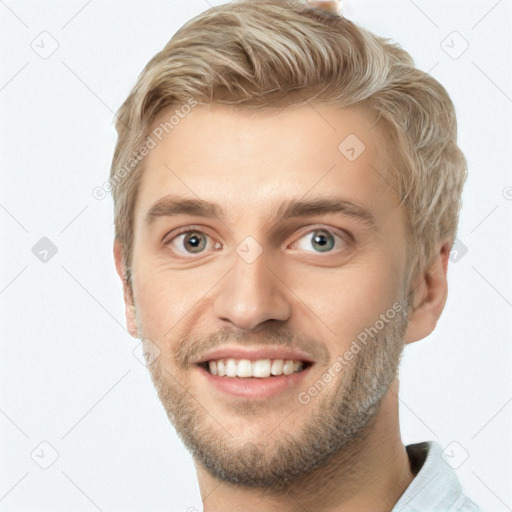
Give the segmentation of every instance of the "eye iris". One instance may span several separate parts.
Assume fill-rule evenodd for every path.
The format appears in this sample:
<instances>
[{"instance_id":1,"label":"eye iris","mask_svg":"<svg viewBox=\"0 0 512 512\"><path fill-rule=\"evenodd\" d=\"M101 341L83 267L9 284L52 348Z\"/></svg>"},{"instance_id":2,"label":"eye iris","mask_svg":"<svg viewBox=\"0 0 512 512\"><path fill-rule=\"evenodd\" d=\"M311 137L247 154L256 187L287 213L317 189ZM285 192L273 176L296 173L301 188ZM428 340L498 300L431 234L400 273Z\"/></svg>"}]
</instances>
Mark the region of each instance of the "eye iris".
<instances>
[{"instance_id":1,"label":"eye iris","mask_svg":"<svg viewBox=\"0 0 512 512\"><path fill-rule=\"evenodd\" d=\"M329 250L333 248L335 243L334 238L331 234L323 230L319 230L314 232L313 243L320 244L320 251L323 252ZM329 237L329 240L326 240L326 236L325 233L328 233Z\"/></svg>"},{"instance_id":2,"label":"eye iris","mask_svg":"<svg viewBox=\"0 0 512 512\"><path fill-rule=\"evenodd\" d=\"M190 233L185 236L185 243L191 243L193 251L190 252L199 252L205 248L206 244L205 237L200 235L196 233ZM201 243L201 239L202 237L202 241Z\"/></svg>"},{"instance_id":3,"label":"eye iris","mask_svg":"<svg viewBox=\"0 0 512 512\"><path fill-rule=\"evenodd\" d=\"M334 237L330 232L323 230L318 230L313 232L313 242L321 252L329 251L334 247L335 243ZM192 250L189 252L196 253L201 252L206 246L206 239L201 233L193 232L185 233L184 243Z\"/></svg>"}]
</instances>

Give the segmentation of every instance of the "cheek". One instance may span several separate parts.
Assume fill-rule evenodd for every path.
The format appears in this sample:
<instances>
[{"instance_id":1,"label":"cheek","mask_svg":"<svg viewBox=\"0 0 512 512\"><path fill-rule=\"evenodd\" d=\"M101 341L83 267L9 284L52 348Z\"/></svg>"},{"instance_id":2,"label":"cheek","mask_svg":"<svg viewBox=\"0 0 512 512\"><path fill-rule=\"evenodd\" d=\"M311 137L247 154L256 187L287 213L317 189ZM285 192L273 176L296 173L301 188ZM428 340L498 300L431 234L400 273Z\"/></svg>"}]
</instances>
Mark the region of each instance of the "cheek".
<instances>
[{"instance_id":1,"label":"cheek","mask_svg":"<svg viewBox=\"0 0 512 512\"><path fill-rule=\"evenodd\" d=\"M375 258L372 262L360 262L341 269L333 269L323 274L316 273L309 276L303 273L296 286L290 286L307 307L299 306L304 310L298 312L299 316L320 326L326 334L326 341L332 339L330 350L334 353L342 352L348 348L353 340L366 328L372 326L399 298L399 282L386 264Z\"/></svg>"},{"instance_id":2,"label":"cheek","mask_svg":"<svg viewBox=\"0 0 512 512\"><path fill-rule=\"evenodd\" d=\"M142 266L135 278L136 302L138 313L145 336L156 340L165 336L167 339L172 336L174 326L180 322L190 311L197 300L197 291L194 293L194 286L184 286L183 277L177 278L163 272L157 267L146 269Z\"/></svg>"}]
</instances>

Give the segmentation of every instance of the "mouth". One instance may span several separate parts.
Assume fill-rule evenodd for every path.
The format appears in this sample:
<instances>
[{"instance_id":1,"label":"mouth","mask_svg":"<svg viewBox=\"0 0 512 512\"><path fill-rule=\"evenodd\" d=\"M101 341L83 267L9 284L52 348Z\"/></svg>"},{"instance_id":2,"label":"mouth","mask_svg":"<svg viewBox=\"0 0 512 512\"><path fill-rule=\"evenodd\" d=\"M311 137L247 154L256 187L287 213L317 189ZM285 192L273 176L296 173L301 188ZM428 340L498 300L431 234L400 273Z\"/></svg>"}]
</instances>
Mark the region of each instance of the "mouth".
<instances>
[{"instance_id":1,"label":"mouth","mask_svg":"<svg viewBox=\"0 0 512 512\"><path fill-rule=\"evenodd\" d=\"M253 347L227 346L211 352L192 362L199 371L203 381L207 386L208 392L212 392L214 396L223 399L227 397L238 399L249 399L264 400L280 396L298 394L301 387L307 375L315 363L309 355L297 349L278 347Z\"/></svg>"},{"instance_id":2,"label":"mouth","mask_svg":"<svg viewBox=\"0 0 512 512\"><path fill-rule=\"evenodd\" d=\"M254 378L259 379L274 378L302 372L312 366L312 362L305 360L283 359L258 359L254 360L248 359L223 358L219 359L213 359L197 363L198 366L211 375L223 378L248 379Z\"/></svg>"}]
</instances>

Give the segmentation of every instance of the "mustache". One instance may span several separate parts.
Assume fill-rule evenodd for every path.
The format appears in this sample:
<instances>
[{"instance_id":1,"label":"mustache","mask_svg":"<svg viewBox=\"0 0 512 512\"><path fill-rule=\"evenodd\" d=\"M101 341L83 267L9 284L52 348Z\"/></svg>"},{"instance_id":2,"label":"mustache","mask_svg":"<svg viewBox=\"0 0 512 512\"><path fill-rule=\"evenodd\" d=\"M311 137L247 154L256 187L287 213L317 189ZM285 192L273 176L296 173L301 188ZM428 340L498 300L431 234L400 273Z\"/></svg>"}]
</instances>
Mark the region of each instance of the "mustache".
<instances>
[{"instance_id":1,"label":"mustache","mask_svg":"<svg viewBox=\"0 0 512 512\"><path fill-rule=\"evenodd\" d=\"M273 328L256 332L243 332L224 327L213 333L207 334L201 334L185 336L178 342L174 357L176 364L183 369L187 369L192 365L190 362L210 350L235 342L243 346L277 346L298 348L311 355L317 363L326 363L329 359L329 352L323 342L305 335L295 333L290 329L285 327Z\"/></svg>"}]
</instances>

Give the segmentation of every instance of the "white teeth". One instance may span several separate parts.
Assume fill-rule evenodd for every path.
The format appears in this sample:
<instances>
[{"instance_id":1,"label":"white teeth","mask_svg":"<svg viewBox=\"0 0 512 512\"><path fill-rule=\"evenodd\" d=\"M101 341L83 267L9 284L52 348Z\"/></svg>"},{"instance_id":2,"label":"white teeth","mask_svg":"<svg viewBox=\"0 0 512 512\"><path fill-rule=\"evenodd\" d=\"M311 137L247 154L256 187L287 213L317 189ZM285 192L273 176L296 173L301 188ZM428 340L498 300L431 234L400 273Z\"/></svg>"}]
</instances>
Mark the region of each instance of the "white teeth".
<instances>
[{"instance_id":1,"label":"white teeth","mask_svg":"<svg viewBox=\"0 0 512 512\"><path fill-rule=\"evenodd\" d=\"M217 360L217 371L219 376L226 376L225 362L223 360L219 360L218 362Z\"/></svg>"},{"instance_id":2,"label":"white teeth","mask_svg":"<svg viewBox=\"0 0 512 512\"><path fill-rule=\"evenodd\" d=\"M288 360L284 362L283 369L283 374L286 375L293 373L294 369L294 362L289 360Z\"/></svg>"},{"instance_id":3,"label":"white teeth","mask_svg":"<svg viewBox=\"0 0 512 512\"><path fill-rule=\"evenodd\" d=\"M237 373L237 362L233 359L227 359L226 362L226 376L231 377L235 377Z\"/></svg>"},{"instance_id":4,"label":"white teeth","mask_svg":"<svg viewBox=\"0 0 512 512\"><path fill-rule=\"evenodd\" d=\"M271 370L271 374L275 376L276 375L281 375L283 371L283 360L274 360L272 364Z\"/></svg>"},{"instance_id":5,"label":"white teeth","mask_svg":"<svg viewBox=\"0 0 512 512\"><path fill-rule=\"evenodd\" d=\"M227 359L213 360L208 363L211 375L245 378L267 378L271 376L289 375L295 372L301 371L304 367L303 361L275 359L277 360L264 359L252 361L247 359L243 359L237 360L232 357Z\"/></svg>"},{"instance_id":6,"label":"white teeth","mask_svg":"<svg viewBox=\"0 0 512 512\"><path fill-rule=\"evenodd\" d=\"M252 377L264 378L269 377L271 373L271 363L270 359L266 359L262 360L259 360L252 362Z\"/></svg>"},{"instance_id":7,"label":"white teeth","mask_svg":"<svg viewBox=\"0 0 512 512\"><path fill-rule=\"evenodd\" d=\"M252 375L251 364L251 360L247 360L243 359L245 360L240 360L238 363L236 374L239 377L251 377Z\"/></svg>"}]
</instances>

